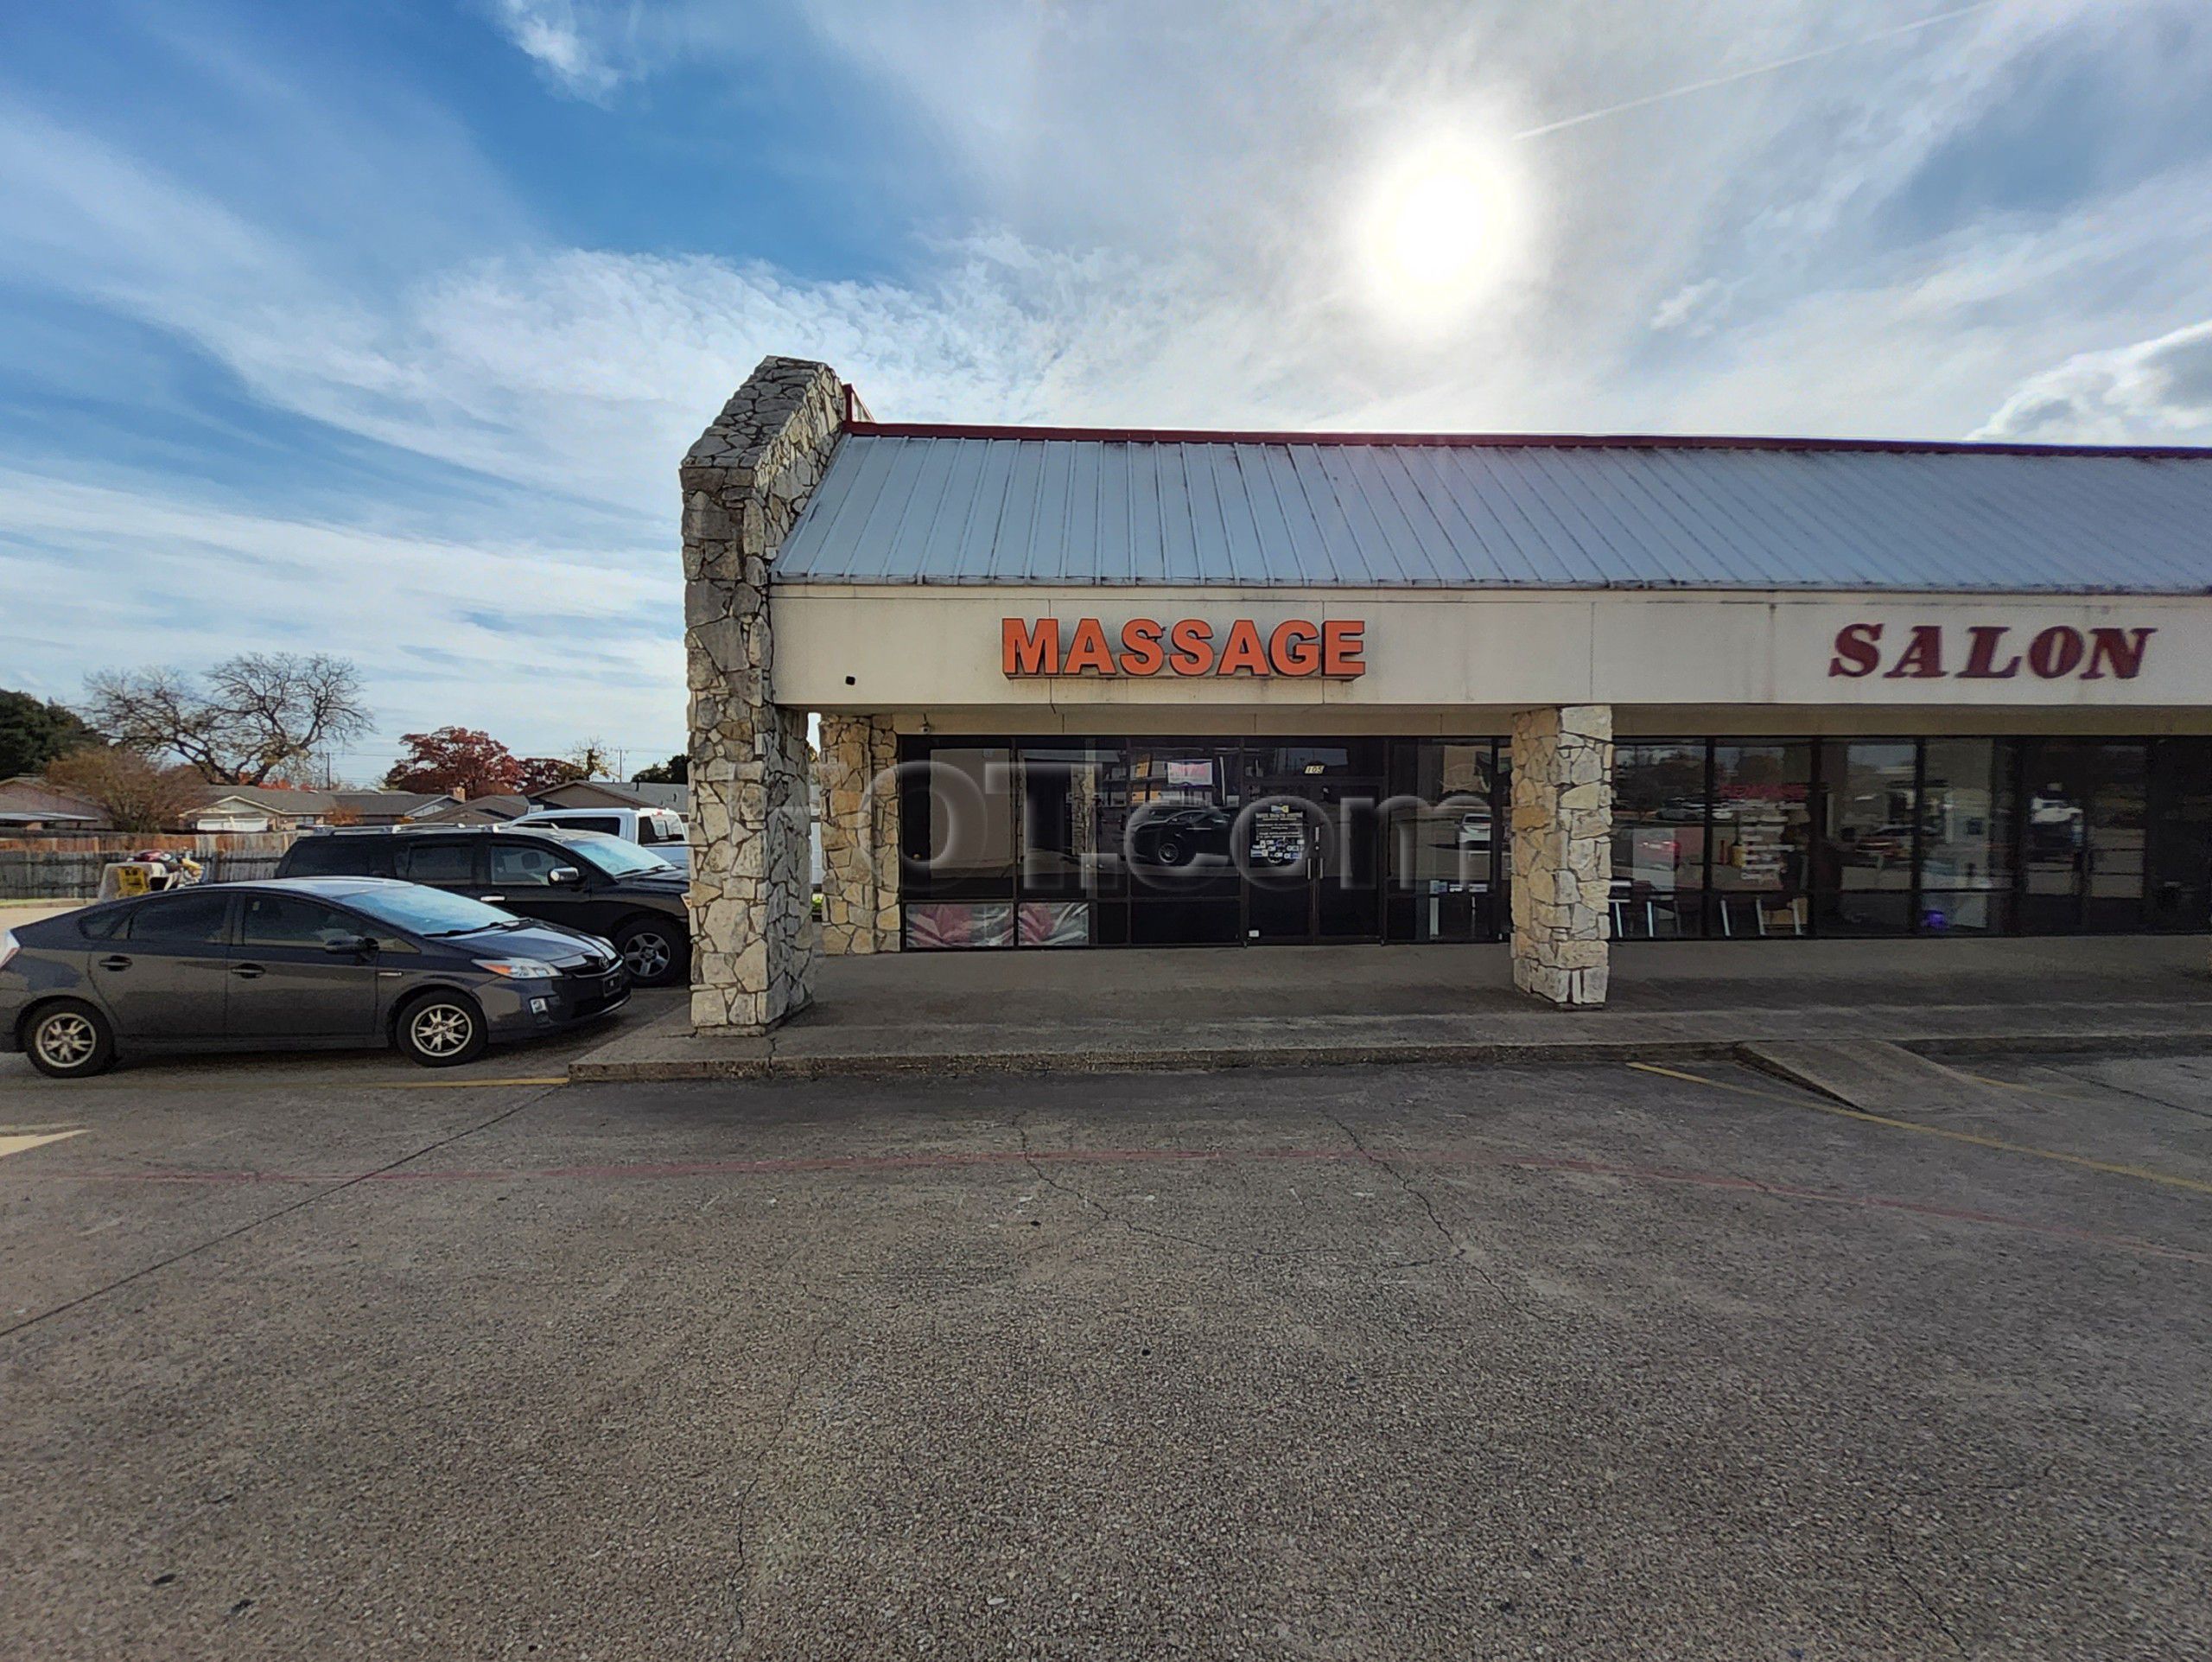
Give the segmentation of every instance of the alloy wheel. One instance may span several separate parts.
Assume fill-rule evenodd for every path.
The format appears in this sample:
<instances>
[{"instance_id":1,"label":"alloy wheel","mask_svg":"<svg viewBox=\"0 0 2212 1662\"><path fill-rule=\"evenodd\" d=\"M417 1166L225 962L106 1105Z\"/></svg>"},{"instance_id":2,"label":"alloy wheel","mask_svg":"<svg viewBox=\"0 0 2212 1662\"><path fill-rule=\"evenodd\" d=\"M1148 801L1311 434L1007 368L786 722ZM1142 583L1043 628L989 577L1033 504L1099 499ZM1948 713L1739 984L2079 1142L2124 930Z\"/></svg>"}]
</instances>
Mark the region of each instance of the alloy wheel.
<instances>
[{"instance_id":1,"label":"alloy wheel","mask_svg":"<svg viewBox=\"0 0 2212 1662\"><path fill-rule=\"evenodd\" d=\"M640 981L649 981L665 972L672 961L672 949L664 936L649 932L642 932L630 936L622 946L622 958L632 978Z\"/></svg>"},{"instance_id":2,"label":"alloy wheel","mask_svg":"<svg viewBox=\"0 0 2212 1662\"><path fill-rule=\"evenodd\" d=\"M66 1011L52 1016L39 1024L34 1042L39 1056L56 1069L72 1069L82 1066L92 1054L98 1044L98 1035L89 1019L74 1012Z\"/></svg>"},{"instance_id":3,"label":"alloy wheel","mask_svg":"<svg viewBox=\"0 0 2212 1662\"><path fill-rule=\"evenodd\" d=\"M473 1035L473 1020L467 1011L453 1004L429 1004L416 1013L410 1023L410 1040L426 1055L439 1057L451 1056L466 1048Z\"/></svg>"}]
</instances>

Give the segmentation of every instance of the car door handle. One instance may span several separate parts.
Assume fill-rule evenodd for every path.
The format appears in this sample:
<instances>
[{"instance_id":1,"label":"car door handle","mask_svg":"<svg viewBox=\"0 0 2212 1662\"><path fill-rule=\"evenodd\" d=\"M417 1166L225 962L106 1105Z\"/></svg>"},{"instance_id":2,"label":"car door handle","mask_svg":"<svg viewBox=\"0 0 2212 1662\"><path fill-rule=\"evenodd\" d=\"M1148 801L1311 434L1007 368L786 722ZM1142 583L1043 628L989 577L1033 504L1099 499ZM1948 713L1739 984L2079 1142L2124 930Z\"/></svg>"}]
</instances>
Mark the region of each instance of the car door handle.
<instances>
[{"instance_id":1,"label":"car door handle","mask_svg":"<svg viewBox=\"0 0 2212 1662\"><path fill-rule=\"evenodd\" d=\"M250 979L261 977L265 972L264 968L257 964L238 964L232 966L231 972L235 977Z\"/></svg>"},{"instance_id":2,"label":"car door handle","mask_svg":"<svg viewBox=\"0 0 2212 1662\"><path fill-rule=\"evenodd\" d=\"M111 971L119 971L129 968L132 961L130 958L122 955L111 955L100 960L99 965L101 969Z\"/></svg>"},{"instance_id":3,"label":"car door handle","mask_svg":"<svg viewBox=\"0 0 2212 1662\"><path fill-rule=\"evenodd\" d=\"M505 900L505 895L499 894L479 895L480 902L487 903L495 903Z\"/></svg>"}]
</instances>

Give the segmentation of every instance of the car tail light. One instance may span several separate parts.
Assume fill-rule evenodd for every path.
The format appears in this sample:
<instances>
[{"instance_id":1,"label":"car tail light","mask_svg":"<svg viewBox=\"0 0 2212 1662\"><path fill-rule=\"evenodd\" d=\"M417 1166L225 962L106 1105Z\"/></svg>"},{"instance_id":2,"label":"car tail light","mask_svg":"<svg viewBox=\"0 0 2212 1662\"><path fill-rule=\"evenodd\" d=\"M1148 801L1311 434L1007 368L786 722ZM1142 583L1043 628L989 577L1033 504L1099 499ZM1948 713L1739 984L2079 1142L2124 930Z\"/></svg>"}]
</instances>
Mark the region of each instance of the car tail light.
<instances>
[{"instance_id":1,"label":"car tail light","mask_svg":"<svg viewBox=\"0 0 2212 1662\"><path fill-rule=\"evenodd\" d=\"M18 944L10 930L0 929L0 968L3 968L18 951Z\"/></svg>"}]
</instances>

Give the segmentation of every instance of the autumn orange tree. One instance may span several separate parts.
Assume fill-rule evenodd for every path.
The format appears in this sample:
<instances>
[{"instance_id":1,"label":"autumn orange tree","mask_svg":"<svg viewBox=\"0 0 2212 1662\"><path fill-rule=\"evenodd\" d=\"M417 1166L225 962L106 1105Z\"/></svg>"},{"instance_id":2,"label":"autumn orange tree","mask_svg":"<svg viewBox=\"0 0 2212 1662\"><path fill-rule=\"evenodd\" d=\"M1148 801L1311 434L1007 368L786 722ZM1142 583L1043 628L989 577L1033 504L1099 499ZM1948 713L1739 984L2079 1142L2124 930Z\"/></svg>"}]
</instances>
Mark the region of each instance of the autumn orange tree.
<instances>
[{"instance_id":1,"label":"autumn orange tree","mask_svg":"<svg viewBox=\"0 0 2212 1662\"><path fill-rule=\"evenodd\" d=\"M406 752L381 781L386 789L447 793L458 790L467 797L516 793L521 784L521 764L505 746L480 730L449 726L427 733L411 733L400 735Z\"/></svg>"}]
</instances>

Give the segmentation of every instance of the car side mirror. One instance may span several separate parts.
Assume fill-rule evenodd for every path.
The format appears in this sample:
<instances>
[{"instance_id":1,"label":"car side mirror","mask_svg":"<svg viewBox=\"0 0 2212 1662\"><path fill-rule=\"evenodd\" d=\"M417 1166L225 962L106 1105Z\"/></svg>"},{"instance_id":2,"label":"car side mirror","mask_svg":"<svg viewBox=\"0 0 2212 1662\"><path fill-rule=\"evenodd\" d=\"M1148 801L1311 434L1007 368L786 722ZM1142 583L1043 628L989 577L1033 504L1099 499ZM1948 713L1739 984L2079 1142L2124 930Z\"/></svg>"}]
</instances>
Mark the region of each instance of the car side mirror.
<instances>
[{"instance_id":1,"label":"car side mirror","mask_svg":"<svg viewBox=\"0 0 2212 1662\"><path fill-rule=\"evenodd\" d=\"M378 945L372 938L355 935L330 938L324 942L324 951L331 956L358 956L373 953Z\"/></svg>"},{"instance_id":2,"label":"car side mirror","mask_svg":"<svg viewBox=\"0 0 2212 1662\"><path fill-rule=\"evenodd\" d=\"M563 866L552 869L548 875L548 882L554 886L580 886L583 880L582 872L576 868Z\"/></svg>"}]
</instances>

